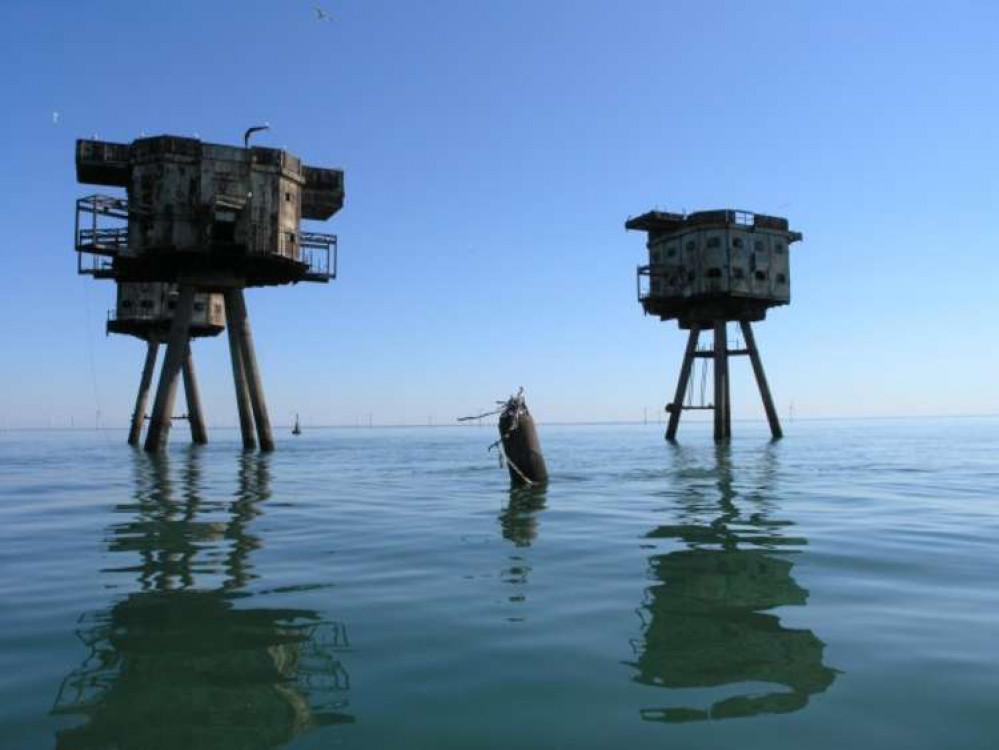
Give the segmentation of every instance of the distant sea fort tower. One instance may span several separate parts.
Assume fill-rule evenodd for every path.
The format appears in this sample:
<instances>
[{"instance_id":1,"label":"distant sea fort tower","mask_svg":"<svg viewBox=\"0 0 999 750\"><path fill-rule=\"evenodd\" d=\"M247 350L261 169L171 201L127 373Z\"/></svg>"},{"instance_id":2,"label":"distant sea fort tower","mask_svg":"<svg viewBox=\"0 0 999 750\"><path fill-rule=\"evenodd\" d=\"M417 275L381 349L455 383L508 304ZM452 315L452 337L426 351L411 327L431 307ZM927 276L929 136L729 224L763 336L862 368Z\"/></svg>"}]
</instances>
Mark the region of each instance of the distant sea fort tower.
<instances>
[{"instance_id":1,"label":"distant sea fort tower","mask_svg":"<svg viewBox=\"0 0 999 750\"><path fill-rule=\"evenodd\" d=\"M765 375L751 324L763 320L769 308L790 303L789 247L803 236L789 228L785 218L725 209L682 214L652 211L626 221L625 228L647 232L648 264L638 267L638 296L646 314L657 315L662 320L677 320L681 329L690 331L674 398L666 407L669 417L665 439L674 441L683 409L706 409L714 411L714 439L721 442L731 437L729 356L743 355L749 356L773 438L782 437L781 427ZM713 362L713 404L694 404L691 374L697 358L707 358ZM746 348L728 348L727 323L738 322ZM697 348L701 331L713 331L713 346L709 349Z\"/></svg>"},{"instance_id":2,"label":"distant sea fort tower","mask_svg":"<svg viewBox=\"0 0 999 750\"><path fill-rule=\"evenodd\" d=\"M145 312L158 319L156 339L163 334L166 348L145 442L146 451L157 451L165 445L172 418L178 377L190 360L190 338L227 325L243 447L272 450L274 444L244 300L243 288L327 281L336 278L336 235L301 230L300 219L327 220L342 207L344 198L343 172L339 170L305 166L297 157L284 150L211 144L196 139L168 135L139 139L127 144L82 139L76 143L77 180L81 183L125 188L127 197L92 195L77 200L75 239L79 273L118 282L119 295L113 331L138 334L134 324ZM137 407L140 422L143 396L141 387ZM157 298L164 304L155 315ZM215 307L221 297L224 312Z\"/></svg>"}]
</instances>

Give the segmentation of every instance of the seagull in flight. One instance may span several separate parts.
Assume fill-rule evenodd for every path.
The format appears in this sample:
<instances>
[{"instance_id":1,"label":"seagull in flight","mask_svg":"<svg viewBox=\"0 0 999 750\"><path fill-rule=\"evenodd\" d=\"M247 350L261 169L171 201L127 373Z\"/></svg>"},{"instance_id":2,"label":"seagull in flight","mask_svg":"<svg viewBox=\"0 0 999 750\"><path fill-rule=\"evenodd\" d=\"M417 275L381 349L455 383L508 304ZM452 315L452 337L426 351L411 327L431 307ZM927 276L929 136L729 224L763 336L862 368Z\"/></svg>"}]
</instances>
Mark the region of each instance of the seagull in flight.
<instances>
[{"instance_id":1,"label":"seagull in flight","mask_svg":"<svg viewBox=\"0 0 999 750\"><path fill-rule=\"evenodd\" d=\"M326 21L328 22L332 20L332 18L329 13L325 11L321 6L315 5L314 9L316 16L317 21Z\"/></svg>"}]
</instances>

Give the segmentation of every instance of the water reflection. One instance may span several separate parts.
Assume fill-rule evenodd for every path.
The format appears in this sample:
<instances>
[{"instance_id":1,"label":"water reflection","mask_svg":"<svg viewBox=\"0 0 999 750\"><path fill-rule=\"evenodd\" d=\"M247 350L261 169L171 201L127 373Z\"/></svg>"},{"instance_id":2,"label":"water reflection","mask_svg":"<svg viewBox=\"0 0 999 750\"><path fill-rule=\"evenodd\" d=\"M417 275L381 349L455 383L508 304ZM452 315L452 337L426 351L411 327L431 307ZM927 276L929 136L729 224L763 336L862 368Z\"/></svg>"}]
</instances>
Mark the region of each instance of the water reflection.
<instances>
[{"instance_id":1,"label":"water reflection","mask_svg":"<svg viewBox=\"0 0 999 750\"><path fill-rule=\"evenodd\" d=\"M237 489L233 498L209 500L202 489L201 448L191 447L179 469L179 488L167 458L135 453L136 487L132 501L115 508L129 520L110 527L107 544L114 557L128 557L135 562L101 571L112 580L122 573L133 575L140 588L107 608L82 615L77 634L89 652L83 663L66 677L55 700L53 714L85 716L83 725L57 731L57 748L275 748L314 727L354 721L344 710L351 681L339 657L349 646L344 624L324 621L314 610L254 606L246 585L255 578L251 554L263 544L250 530L251 522L263 512L263 503L270 495L269 454L244 454L239 460Z\"/></svg>"},{"instance_id":2,"label":"water reflection","mask_svg":"<svg viewBox=\"0 0 999 750\"><path fill-rule=\"evenodd\" d=\"M751 479L756 488L740 492L735 489L730 449L719 445L706 468L689 449L675 448L675 479L683 491L677 505L677 523L660 526L646 534L650 539L671 540L682 545L678 549L649 558L649 574L657 583L647 589L645 602L639 610L643 625L643 637L634 643L636 682L686 692L672 705L641 710L645 720L677 722L794 712L807 706L810 697L828 689L838 673L823 663L824 643L810 630L784 627L776 615L766 612L781 606L805 606L809 593L792 578L793 556L808 540L787 534L792 523L774 518L777 509L772 497L778 448L770 445L755 466L739 466L743 486ZM698 689L708 689L708 697L687 698Z\"/></svg>"},{"instance_id":3,"label":"water reflection","mask_svg":"<svg viewBox=\"0 0 999 750\"><path fill-rule=\"evenodd\" d=\"M528 582L528 575L531 569L527 557L520 551L531 546L538 534L538 516L545 506L547 491L545 487L518 487L510 489L508 502L500 514L499 519L503 538L513 543L519 551L509 556L510 565L502 570L502 580L515 587L515 592L508 597L511 602L522 602L526 600L526 586ZM514 617L510 620L521 621L521 617Z\"/></svg>"}]
</instances>

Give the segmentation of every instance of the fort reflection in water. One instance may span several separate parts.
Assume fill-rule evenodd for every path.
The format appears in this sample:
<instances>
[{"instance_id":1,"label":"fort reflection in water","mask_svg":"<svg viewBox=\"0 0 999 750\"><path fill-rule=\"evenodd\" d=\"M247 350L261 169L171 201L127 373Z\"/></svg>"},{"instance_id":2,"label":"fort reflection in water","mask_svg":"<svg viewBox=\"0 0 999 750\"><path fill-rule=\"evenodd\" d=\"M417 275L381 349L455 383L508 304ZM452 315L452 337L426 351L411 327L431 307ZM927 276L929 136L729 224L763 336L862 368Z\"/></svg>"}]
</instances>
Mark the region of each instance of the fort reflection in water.
<instances>
[{"instance_id":1,"label":"fort reflection in water","mask_svg":"<svg viewBox=\"0 0 999 750\"><path fill-rule=\"evenodd\" d=\"M681 548L649 558L648 571L655 583L646 590L646 599L638 611L642 621L642 636L633 643L635 682L684 692L675 704L642 709L642 718L653 721L678 722L786 713L805 709L811 697L824 691L834 682L837 672L823 663L824 643L810 630L785 627L771 610L785 606L805 606L809 593L792 578L793 557L808 541L790 534L791 523L774 517L777 510L772 498L778 448L771 444L760 458L760 466L739 467L741 487L753 480L753 489L740 496L735 488L730 446L717 446L714 464L706 468L684 447L674 447L678 490L677 523L659 526L647 533L649 539L673 541ZM708 689L709 697L694 705L685 705L697 689Z\"/></svg>"},{"instance_id":2,"label":"fort reflection in water","mask_svg":"<svg viewBox=\"0 0 999 750\"><path fill-rule=\"evenodd\" d=\"M250 530L251 522L262 513L270 493L269 455L245 454L239 457L237 490L231 499L212 500L202 495L200 448L190 448L179 467L171 465L166 456L135 454L136 484L132 502L114 508L128 519L108 528L108 549L120 563L101 571L119 584L121 575L134 576L140 590L122 597L107 608L81 614L77 634L88 651L83 663L66 676L55 700L53 714L85 717L84 724L57 731L57 748L186 748L274 748L315 727L354 721L347 712L350 678L340 658L350 647L344 623L324 621L317 612L304 609L260 607L246 587L254 578L252 554L262 543Z\"/></svg>"}]
</instances>

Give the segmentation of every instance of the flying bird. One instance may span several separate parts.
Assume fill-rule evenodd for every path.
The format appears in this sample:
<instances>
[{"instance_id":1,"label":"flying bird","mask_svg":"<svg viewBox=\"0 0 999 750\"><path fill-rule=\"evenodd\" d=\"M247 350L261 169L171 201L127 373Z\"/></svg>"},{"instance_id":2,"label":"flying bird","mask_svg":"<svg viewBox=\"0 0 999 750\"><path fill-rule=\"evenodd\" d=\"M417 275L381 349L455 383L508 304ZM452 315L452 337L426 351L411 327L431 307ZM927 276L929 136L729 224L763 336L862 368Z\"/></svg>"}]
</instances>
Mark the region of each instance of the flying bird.
<instances>
[{"instance_id":1,"label":"flying bird","mask_svg":"<svg viewBox=\"0 0 999 750\"><path fill-rule=\"evenodd\" d=\"M60 113L57 111L53 111L52 114L52 121L53 125L57 125L59 123Z\"/></svg>"},{"instance_id":2,"label":"flying bird","mask_svg":"<svg viewBox=\"0 0 999 750\"><path fill-rule=\"evenodd\" d=\"M319 6L317 4L314 9L316 16L317 21L326 21L328 22L332 20L332 18L329 13Z\"/></svg>"}]
</instances>

